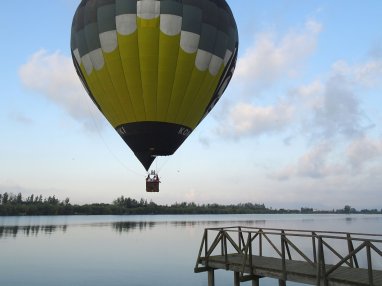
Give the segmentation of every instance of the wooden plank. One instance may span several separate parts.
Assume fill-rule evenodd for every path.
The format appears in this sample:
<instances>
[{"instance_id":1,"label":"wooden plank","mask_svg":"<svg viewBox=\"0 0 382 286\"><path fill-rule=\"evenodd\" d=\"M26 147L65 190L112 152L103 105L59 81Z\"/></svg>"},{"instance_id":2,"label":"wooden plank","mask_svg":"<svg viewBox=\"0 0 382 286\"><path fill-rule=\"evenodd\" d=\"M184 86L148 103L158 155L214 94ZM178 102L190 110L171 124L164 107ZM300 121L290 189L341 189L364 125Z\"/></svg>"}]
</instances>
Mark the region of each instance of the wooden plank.
<instances>
[{"instance_id":1,"label":"wooden plank","mask_svg":"<svg viewBox=\"0 0 382 286\"><path fill-rule=\"evenodd\" d=\"M278 258L252 255L252 270L249 266L249 257L247 257L244 269L243 267L243 254L228 254L226 259L225 255L214 256L210 256L208 260L208 266L220 269L226 269L237 272L240 272L244 270L245 273L251 273L251 269L255 276L269 277L283 280L283 272L282 259ZM360 285L369 285L369 274L367 269L340 266L339 268L328 276L328 285ZM312 265L306 261L285 260L285 267L287 275L287 280L295 282L316 285L317 281L317 264ZM382 285L382 270L372 270L373 275L374 285ZM334 265L325 265L326 270L330 269ZM204 266L205 260L202 256L201 263Z\"/></svg>"},{"instance_id":2,"label":"wooden plank","mask_svg":"<svg viewBox=\"0 0 382 286\"><path fill-rule=\"evenodd\" d=\"M254 275L247 275L240 277L240 282L246 282L248 281L259 280L261 277Z\"/></svg>"}]
</instances>

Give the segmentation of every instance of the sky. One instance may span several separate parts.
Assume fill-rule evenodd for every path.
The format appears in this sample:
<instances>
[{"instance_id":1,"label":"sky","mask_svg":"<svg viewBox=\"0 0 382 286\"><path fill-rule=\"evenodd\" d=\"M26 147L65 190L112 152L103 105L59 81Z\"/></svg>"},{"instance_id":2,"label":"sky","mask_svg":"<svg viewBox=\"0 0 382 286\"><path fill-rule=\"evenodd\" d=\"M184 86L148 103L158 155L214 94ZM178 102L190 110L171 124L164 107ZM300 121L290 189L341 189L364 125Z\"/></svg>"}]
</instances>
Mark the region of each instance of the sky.
<instances>
[{"instance_id":1,"label":"sky","mask_svg":"<svg viewBox=\"0 0 382 286\"><path fill-rule=\"evenodd\" d=\"M70 29L73 16L80 0L44 0L24 1L6 1L0 21L0 35L2 39L0 47L0 78L2 89L0 99L0 193L54 195L63 201L68 196L72 203L111 202L121 195L137 199L143 198L161 204L180 202L235 204L244 202L263 203L268 207L279 208L311 207L317 209L337 209L349 205L357 209L382 207L382 0L335 0L307 1L227 0L238 24L240 46L235 74L223 97L211 112L173 156L159 158L151 166L158 170L162 181L159 193L152 194L144 192L146 172L133 153L90 101L75 72L70 55Z\"/></svg>"}]
</instances>

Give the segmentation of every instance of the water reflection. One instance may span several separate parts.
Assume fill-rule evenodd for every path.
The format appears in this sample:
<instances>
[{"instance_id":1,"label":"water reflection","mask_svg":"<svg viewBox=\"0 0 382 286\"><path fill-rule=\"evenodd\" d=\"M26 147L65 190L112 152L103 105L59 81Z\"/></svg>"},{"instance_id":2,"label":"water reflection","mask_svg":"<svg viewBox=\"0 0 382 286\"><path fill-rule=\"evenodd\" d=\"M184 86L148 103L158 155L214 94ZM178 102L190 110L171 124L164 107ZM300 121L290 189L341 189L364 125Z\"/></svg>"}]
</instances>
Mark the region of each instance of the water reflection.
<instances>
[{"instance_id":1,"label":"water reflection","mask_svg":"<svg viewBox=\"0 0 382 286\"><path fill-rule=\"evenodd\" d=\"M145 231L153 228L156 226L162 226L169 225L173 227L189 228L196 227L222 227L222 221L189 221L185 220L183 221L129 221L107 222L101 222L74 224L70 227L89 227L94 228L107 227L111 226L113 230L119 233L132 231L133 230ZM70 225L64 224L60 225L60 224L39 225L0 225L0 239L12 237L16 238L19 234L25 237L36 237L40 235L49 235L59 231L65 233L68 229ZM227 227L227 224L247 225L247 226L255 224L265 224L265 220L260 221L225 221L224 223Z\"/></svg>"},{"instance_id":2,"label":"water reflection","mask_svg":"<svg viewBox=\"0 0 382 286\"><path fill-rule=\"evenodd\" d=\"M27 237L31 236L46 235L51 234L57 231L62 231L64 234L67 230L67 225L29 225L27 226L0 226L0 239L3 238L14 237L14 238L21 234L22 235Z\"/></svg>"},{"instance_id":3,"label":"water reflection","mask_svg":"<svg viewBox=\"0 0 382 286\"><path fill-rule=\"evenodd\" d=\"M110 227L118 233L128 232L134 230L145 231L153 228L157 226L163 227L167 225L178 228L211 227L219 227L235 225L246 225L244 226L262 225L266 225L266 220L249 220L235 221L237 220L225 221L214 220L208 221L186 220L164 221L147 221L141 220L131 221L106 222L97 222L89 223L71 224L70 227L88 227L95 228ZM0 226L0 238L17 237L18 235L22 235L26 237L35 237L41 235L53 234L58 231L65 233L70 226L67 224L59 224L39 225L6 225Z\"/></svg>"},{"instance_id":4,"label":"water reflection","mask_svg":"<svg viewBox=\"0 0 382 286\"><path fill-rule=\"evenodd\" d=\"M254 223L256 225L265 225L266 224L266 220L255 220Z\"/></svg>"},{"instance_id":5,"label":"water reflection","mask_svg":"<svg viewBox=\"0 0 382 286\"><path fill-rule=\"evenodd\" d=\"M211 221L200 221L194 220L196 221L174 221L170 222L172 226L179 227L197 227L201 226L212 227L222 227L223 223L226 226L239 225L243 225L250 226L255 224L259 222L260 221L254 220L243 220L237 221L233 220L221 221L217 220Z\"/></svg>"},{"instance_id":6,"label":"water reflection","mask_svg":"<svg viewBox=\"0 0 382 286\"><path fill-rule=\"evenodd\" d=\"M132 230L138 229L141 231L145 230L148 228L152 228L158 223L150 221L149 222L143 221L136 222L134 221L121 221L123 222L118 222L112 223L112 228L116 231L120 233L124 232L128 232Z\"/></svg>"},{"instance_id":7,"label":"water reflection","mask_svg":"<svg viewBox=\"0 0 382 286\"><path fill-rule=\"evenodd\" d=\"M371 225L379 225L382 220L382 216L366 216L356 215L343 216L339 215L331 216L307 215L226 215L167 216L159 216L64 216L54 217L50 216L46 217L0 217L0 239L10 237L15 237L19 235L30 237L41 235L53 234L58 231L65 233L69 227L78 229L86 227L91 228L111 228L114 232L121 233L125 233L135 230L144 231L159 227L170 226L176 228L184 228L188 229L197 228L216 228L238 226L295 229L338 230L338 223L343 227L342 231L346 231L355 232L354 226L357 224L358 232L369 232L374 229ZM375 228L375 233L380 231ZM359 224L360 220L365 223Z\"/></svg>"},{"instance_id":8,"label":"water reflection","mask_svg":"<svg viewBox=\"0 0 382 286\"><path fill-rule=\"evenodd\" d=\"M195 220L195 221L184 220L182 221L121 221L112 223L112 228L119 233L132 231L137 229L141 231L153 228L157 226L164 226L169 225L176 228L182 228L205 227L222 227L223 222L225 226L232 225L244 225L248 226L261 224L265 224L267 222L264 220L258 220L252 221L254 220L238 221L224 221L224 222L216 220L217 221L199 221Z\"/></svg>"},{"instance_id":9,"label":"water reflection","mask_svg":"<svg viewBox=\"0 0 382 286\"><path fill-rule=\"evenodd\" d=\"M351 217L349 217L345 218L346 222L349 223L351 223L354 219L355 221L355 219Z\"/></svg>"}]
</instances>

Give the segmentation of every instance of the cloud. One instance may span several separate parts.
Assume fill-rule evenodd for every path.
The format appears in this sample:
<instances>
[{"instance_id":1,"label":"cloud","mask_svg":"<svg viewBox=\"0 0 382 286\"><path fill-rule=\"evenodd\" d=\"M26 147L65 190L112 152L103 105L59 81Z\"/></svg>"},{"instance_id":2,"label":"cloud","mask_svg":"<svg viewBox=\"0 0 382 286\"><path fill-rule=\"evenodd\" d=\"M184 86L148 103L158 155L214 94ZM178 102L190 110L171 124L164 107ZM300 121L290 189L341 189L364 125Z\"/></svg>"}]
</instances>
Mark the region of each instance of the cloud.
<instances>
[{"instance_id":1,"label":"cloud","mask_svg":"<svg viewBox=\"0 0 382 286\"><path fill-rule=\"evenodd\" d=\"M217 133L221 136L235 138L257 136L268 134L277 134L285 131L297 123L306 124L306 120L312 116L312 110L319 109L322 105L322 95L325 89L325 85L320 80L316 80L311 83L294 88L275 98L273 103L261 106L251 102L244 102L240 101L232 106L226 106L227 112L224 112L225 117L219 117L220 125L217 129ZM295 134L289 134L285 140L286 144L290 144L290 140L296 136Z\"/></svg>"},{"instance_id":2,"label":"cloud","mask_svg":"<svg viewBox=\"0 0 382 286\"><path fill-rule=\"evenodd\" d=\"M313 146L295 162L270 175L269 178L281 181L289 180L294 177L317 179L323 179L331 177L351 176L353 178L357 176L367 176L375 168L380 169L382 156L382 139L364 136L358 137L343 146L334 140L327 140Z\"/></svg>"},{"instance_id":3,"label":"cloud","mask_svg":"<svg viewBox=\"0 0 382 286\"><path fill-rule=\"evenodd\" d=\"M362 125L362 112L360 106L360 102L354 88L347 78L337 74L330 77L326 83L321 99L321 103L318 103L313 109L313 116L312 121L308 124L307 128L315 137L322 138L333 138L339 135L349 138L361 135L365 129Z\"/></svg>"},{"instance_id":4,"label":"cloud","mask_svg":"<svg viewBox=\"0 0 382 286\"><path fill-rule=\"evenodd\" d=\"M310 133L314 139L353 139L359 137L363 137L369 129L376 126L365 114L362 105L368 90L375 91L380 86L382 86L382 60L373 58L360 63L351 65L343 60L336 61L331 68L329 76L322 84L322 88L315 91L314 102L310 107L313 115L304 122L305 132Z\"/></svg>"},{"instance_id":5,"label":"cloud","mask_svg":"<svg viewBox=\"0 0 382 286\"><path fill-rule=\"evenodd\" d=\"M91 130L102 125L100 112L95 108L93 103L87 95L75 71L71 58L65 56L59 52L49 53L44 50L39 50L31 56L27 62L19 68L19 75L22 83L26 88L36 92L63 109L74 119L82 123L87 130Z\"/></svg>"},{"instance_id":6,"label":"cloud","mask_svg":"<svg viewBox=\"0 0 382 286\"><path fill-rule=\"evenodd\" d=\"M315 80L307 84L304 84L300 86L295 88L291 88L288 93L288 96L293 104L300 107L301 110L308 109L310 114L312 109L319 107L322 103L322 95L325 89L325 84L319 80Z\"/></svg>"},{"instance_id":7,"label":"cloud","mask_svg":"<svg viewBox=\"0 0 382 286\"><path fill-rule=\"evenodd\" d=\"M273 82L285 77L285 76L292 77L296 76L306 60L316 49L318 36L322 29L321 24L315 21L307 21L302 30L290 32L280 39L276 39L276 37L270 33L263 33L255 36L255 41L252 46L247 49L242 57L239 58L235 74L235 81L240 83L259 88L267 87Z\"/></svg>"},{"instance_id":8,"label":"cloud","mask_svg":"<svg viewBox=\"0 0 382 286\"><path fill-rule=\"evenodd\" d=\"M327 140L347 140L365 136L368 130L376 126L367 115L362 104L365 99L366 90L375 91L382 81L381 67L378 60L371 60L351 65L344 61L338 61L331 67L327 77L322 79L316 79L309 83L289 89L285 88L285 93L270 94L269 105L258 105L250 100L240 101L228 108L225 119L220 121L218 132L220 136L239 138L245 136L257 136L271 133L275 134L290 130L309 137L312 142L321 142ZM295 138L297 134L287 134L287 138Z\"/></svg>"},{"instance_id":9,"label":"cloud","mask_svg":"<svg viewBox=\"0 0 382 286\"><path fill-rule=\"evenodd\" d=\"M334 63L332 67L333 72L348 78L356 84L364 86L369 88L382 85L382 58L374 58L362 63L351 66L345 60L340 60Z\"/></svg>"},{"instance_id":10,"label":"cloud","mask_svg":"<svg viewBox=\"0 0 382 286\"><path fill-rule=\"evenodd\" d=\"M307 136L314 142L321 142L327 140L346 140L364 136L370 128L376 127L366 115L362 105L366 91L375 92L376 88L382 86L382 61L376 52L374 56L357 63L350 63L344 60L338 60L328 67L328 74L319 74L309 83L291 88L291 77L294 82L307 61L316 50L318 38L322 30L322 25L318 22L310 20L301 28L292 30L280 38L267 32L256 35L253 45L249 47L239 59L235 74L234 86L236 82L237 94L251 94L246 97L236 96L236 102L226 109L225 118L219 120L220 127L216 129L220 136L238 138L246 136L258 136L271 133L275 134L289 130L297 134L286 134L286 142L290 144L292 138L301 135ZM272 87L266 98L258 98L259 91L268 87Z\"/></svg>"},{"instance_id":11,"label":"cloud","mask_svg":"<svg viewBox=\"0 0 382 286\"><path fill-rule=\"evenodd\" d=\"M16 122L20 123L24 125L29 125L33 123L33 121L32 119L28 117L23 114L17 112L13 112L11 113L10 113L9 117Z\"/></svg>"},{"instance_id":12,"label":"cloud","mask_svg":"<svg viewBox=\"0 0 382 286\"><path fill-rule=\"evenodd\" d=\"M322 29L321 24L315 21L307 21L302 29L296 30L291 30L284 36L279 39L270 33L262 33L255 36L256 40L251 47L247 49L243 56L239 58L235 74L235 82L241 85L238 89L247 89L251 96L257 93L257 91L286 78L295 77L300 71L307 59L315 50L317 43L318 36ZM233 104L227 108L226 115L217 129L219 135L225 137L238 138L246 136L258 136L269 133L282 132L295 122L297 113L297 106L301 104L301 98L309 98L308 94L323 88L317 81L313 84L298 91L300 98L296 98L292 93L279 96L273 96L272 103L264 104L257 104L251 101L251 97L248 97L242 101Z\"/></svg>"},{"instance_id":13,"label":"cloud","mask_svg":"<svg viewBox=\"0 0 382 286\"><path fill-rule=\"evenodd\" d=\"M292 121L294 112L293 107L280 101L276 106L267 106L261 107L246 103L239 103L232 107L225 122L218 129L218 133L223 136L228 137L235 137L235 138L247 136L259 135L282 130Z\"/></svg>"},{"instance_id":14,"label":"cloud","mask_svg":"<svg viewBox=\"0 0 382 286\"><path fill-rule=\"evenodd\" d=\"M292 164L275 173L269 176L272 178L280 181L287 180L293 177L309 178L314 179L321 179L330 176L337 175L345 173L343 167L340 163L335 163L331 162L331 158L333 154L334 148L331 142L321 142L323 143L314 146L299 158L296 164Z\"/></svg>"},{"instance_id":15,"label":"cloud","mask_svg":"<svg viewBox=\"0 0 382 286\"><path fill-rule=\"evenodd\" d=\"M303 177L316 178L316 179L325 177L332 174L334 169L341 169L334 166L328 163L328 158L332 150L331 144L327 142L320 144L315 146L308 152L301 157L298 162L296 170L298 176Z\"/></svg>"},{"instance_id":16,"label":"cloud","mask_svg":"<svg viewBox=\"0 0 382 286\"><path fill-rule=\"evenodd\" d=\"M369 163L377 160L382 158L382 140L378 139L374 139L367 137L361 137L363 138L358 138L349 144L346 151L347 156L349 164L351 165L354 170L358 171L362 170L365 165Z\"/></svg>"}]
</instances>

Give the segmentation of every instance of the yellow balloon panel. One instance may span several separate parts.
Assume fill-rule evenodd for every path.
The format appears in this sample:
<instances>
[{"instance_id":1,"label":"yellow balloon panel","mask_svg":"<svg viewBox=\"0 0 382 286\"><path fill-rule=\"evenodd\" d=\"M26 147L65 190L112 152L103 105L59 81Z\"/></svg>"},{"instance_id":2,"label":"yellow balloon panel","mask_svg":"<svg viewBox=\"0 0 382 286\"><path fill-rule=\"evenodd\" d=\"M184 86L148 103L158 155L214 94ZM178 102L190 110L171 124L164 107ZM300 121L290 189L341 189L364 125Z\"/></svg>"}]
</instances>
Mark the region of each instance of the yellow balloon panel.
<instances>
[{"instance_id":1,"label":"yellow balloon panel","mask_svg":"<svg viewBox=\"0 0 382 286\"><path fill-rule=\"evenodd\" d=\"M123 76L124 76L128 92L129 92L135 116L136 121L146 121L146 115L145 106L143 98L143 93L141 77L140 66L138 42L138 33L136 32L130 35L125 36L118 34L117 36L119 48L119 51L123 68Z\"/></svg>"},{"instance_id":2,"label":"yellow balloon panel","mask_svg":"<svg viewBox=\"0 0 382 286\"><path fill-rule=\"evenodd\" d=\"M178 60L179 47L180 35L172 36L168 36L160 32L159 47L158 79L157 102L157 116L158 120L166 122L167 114L169 109L170 103L173 99L173 91L175 79Z\"/></svg>"},{"instance_id":3,"label":"yellow balloon panel","mask_svg":"<svg viewBox=\"0 0 382 286\"><path fill-rule=\"evenodd\" d=\"M158 41L159 37L159 19L146 20L138 18L138 44L140 64L143 95L145 106L146 116L146 120L151 121L157 121L157 108L156 99L158 80L158 63L159 45Z\"/></svg>"},{"instance_id":4,"label":"yellow balloon panel","mask_svg":"<svg viewBox=\"0 0 382 286\"><path fill-rule=\"evenodd\" d=\"M110 98L105 97L106 92L101 83L95 71L93 71L88 75L83 65L80 66L85 79L91 90L93 95L94 100L95 100L100 107L101 111L108 120L112 126L118 125L119 122L117 118L117 113L113 108Z\"/></svg>"},{"instance_id":5,"label":"yellow balloon panel","mask_svg":"<svg viewBox=\"0 0 382 286\"><path fill-rule=\"evenodd\" d=\"M217 84L218 86L219 79L225 69L222 66L217 76L212 77L210 73L207 73L206 77L193 104L189 110L186 118L184 122L186 122L195 128L202 118L209 103L216 90Z\"/></svg>"},{"instance_id":6,"label":"yellow balloon panel","mask_svg":"<svg viewBox=\"0 0 382 286\"><path fill-rule=\"evenodd\" d=\"M131 95L128 91L126 81L124 75L124 70L122 65L120 56L119 49L117 49L110 53L104 53L105 63L106 69L109 74L112 85L113 85L114 95L113 97L118 105L121 107L123 114L121 120L131 122L136 121L135 111L132 104ZM112 97L111 95L108 96Z\"/></svg>"}]
</instances>

